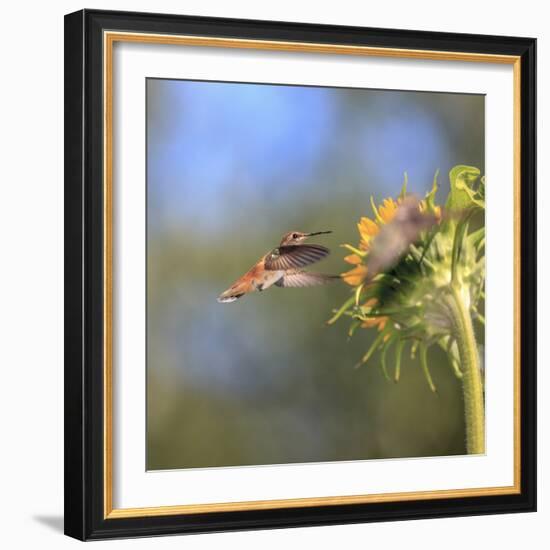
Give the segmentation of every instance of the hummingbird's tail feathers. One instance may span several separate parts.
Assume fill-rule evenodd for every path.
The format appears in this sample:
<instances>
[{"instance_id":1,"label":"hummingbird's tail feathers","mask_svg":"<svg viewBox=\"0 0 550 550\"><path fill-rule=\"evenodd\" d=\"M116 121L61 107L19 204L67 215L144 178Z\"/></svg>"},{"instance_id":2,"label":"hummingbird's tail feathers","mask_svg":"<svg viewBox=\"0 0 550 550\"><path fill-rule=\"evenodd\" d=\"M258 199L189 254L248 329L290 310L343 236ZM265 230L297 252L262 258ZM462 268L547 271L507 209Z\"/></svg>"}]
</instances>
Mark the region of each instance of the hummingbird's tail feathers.
<instances>
[{"instance_id":1,"label":"hummingbird's tail feathers","mask_svg":"<svg viewBox=\"0 0 550 550\"><path fill-rule=\"evenodd\" d=\"M245 293L228 294L224 292L217 298L217 302L220 303L231 303L237 300L242 297Z\"/></svg>"},{"instance_id":2,"label":"hummingbird's tail feathers","mask_svg":"<svg viewBox=\"0 0 550 550\"><path fill-rule=\"evenodd\" d=\"M292 272L288 272L275 283L278 286L284 288L302 288L323 285L340 279L340 275L333 275L309 272L296 270Z\"/></svg>"},{"instance_id":3,"label":"hummingbird's tail feathers","mask_svg":"<svg viewBox=\"0 0 550 550\"><path fill-rule=\"evenodd\" d=\"M243 288L243 285L238 281L230 287L222 293L221 293L217 299L218 303L230 303L235 301L241 297L246 293L246 288Z\"/></svg>"}]
</instances>

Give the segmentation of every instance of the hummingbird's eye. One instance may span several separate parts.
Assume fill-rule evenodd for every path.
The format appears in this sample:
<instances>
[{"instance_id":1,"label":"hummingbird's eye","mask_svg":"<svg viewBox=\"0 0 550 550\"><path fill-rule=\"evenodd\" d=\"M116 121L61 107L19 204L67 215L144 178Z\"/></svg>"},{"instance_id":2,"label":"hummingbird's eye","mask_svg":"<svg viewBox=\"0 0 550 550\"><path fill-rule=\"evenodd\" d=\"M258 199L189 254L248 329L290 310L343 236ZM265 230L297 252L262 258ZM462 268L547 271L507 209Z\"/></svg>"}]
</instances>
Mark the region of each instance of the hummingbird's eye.
<instances>
[{"instance_id":1,"label":"hummingbird's eye","mask_svg":"<svg viewBox=\"0 0 550 550\"><path fill-rule=\"evenodd\" d=\"M299 238L299 234L297 233L293 233L292 236L292 238L296 239Z\"/></svg>"}]
</instances>

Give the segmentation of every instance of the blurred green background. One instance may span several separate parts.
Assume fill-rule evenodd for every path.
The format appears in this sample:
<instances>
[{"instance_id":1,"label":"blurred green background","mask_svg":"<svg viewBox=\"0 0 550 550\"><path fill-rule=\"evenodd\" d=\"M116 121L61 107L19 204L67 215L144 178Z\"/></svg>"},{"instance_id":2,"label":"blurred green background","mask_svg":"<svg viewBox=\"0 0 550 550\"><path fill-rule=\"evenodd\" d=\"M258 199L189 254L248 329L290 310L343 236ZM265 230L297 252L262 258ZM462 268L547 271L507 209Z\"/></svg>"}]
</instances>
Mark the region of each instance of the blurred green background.
<instances>
[{"instance_id":1,"label":"blurred green background","mask_svg":"<svg viewBox=\"0 0 550 550\"><path fill-rule=\"evenodd\" d=\"M448 189L447 171L455 164L475 165L484 172L484 96L475 95L147 79L147 470L463 454L465 450L461 388L448 366L444 353L431 348L428 358L438 395L430 393L418 363L404 358L400 383L387 383L380 371L377 357L358 370L353 368L377 332L359 329L348 342L345 319L330 327L324 323L349 295L350 288L343 283L308 289L270 289L226 305L217 303L215 298L290 231L331 230L335 233L313 239L333 249L330 257L312 268L335 274L349 269L342 259L347 253L338 244L358 242L356 223L362 215L372 216L368 200L398 195L405 170L409 177L409 190L421 195L430 188L435 169L441 169L439 200L444 202Z\"/></svg>"}]
</instances>

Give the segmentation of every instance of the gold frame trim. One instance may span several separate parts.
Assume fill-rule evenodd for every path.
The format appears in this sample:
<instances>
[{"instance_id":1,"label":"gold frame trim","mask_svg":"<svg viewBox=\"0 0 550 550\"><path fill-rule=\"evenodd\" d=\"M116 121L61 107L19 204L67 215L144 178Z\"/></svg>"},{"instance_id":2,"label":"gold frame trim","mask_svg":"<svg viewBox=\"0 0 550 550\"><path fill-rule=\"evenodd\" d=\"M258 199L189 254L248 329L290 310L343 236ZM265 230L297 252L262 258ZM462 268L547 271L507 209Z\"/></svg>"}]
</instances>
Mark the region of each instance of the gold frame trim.
<instances>
[{"instance_id":1,"label":"gold frame trim","mask_svg":"<svg viewBox=\"0 0 550 550\"><path fill-rule=\"evenodd\" d=\"M520 434L520 346L521 342L520 325L520 267L521 263L520 250L521 207L520 200L521 174L520 170L521 122L520 116L521 96L521 65L519 56L374 47L243 39L105 31L103 37L104 103L104 345L104 518L108 519L190 514L214 512L259 510L368 503L374 503L517 494L521 492ZM112 275L113 269L113 158L112 143L113 121L113 47L116 42L125 42L264 50L434 60L505 64L513 64L514 123L514 407L514 484L510 486L358 495L234 502L117 509L113 508L113 456L112 433L113 394L112 387L113 363L112 357L113 341Z\"/></svg>"}]
</instances>

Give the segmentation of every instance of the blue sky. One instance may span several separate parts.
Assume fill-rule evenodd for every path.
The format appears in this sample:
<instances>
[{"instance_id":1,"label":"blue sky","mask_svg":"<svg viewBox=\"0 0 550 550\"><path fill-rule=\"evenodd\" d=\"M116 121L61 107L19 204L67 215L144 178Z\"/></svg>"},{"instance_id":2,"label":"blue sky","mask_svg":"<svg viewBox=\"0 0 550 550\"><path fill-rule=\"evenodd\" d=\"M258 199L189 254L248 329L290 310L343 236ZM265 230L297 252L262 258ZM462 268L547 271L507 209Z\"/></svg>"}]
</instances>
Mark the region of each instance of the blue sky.
<instances>
[{"instance_id":1,"label":"blue sky","mask_svg":"<svg viewBox=\"0 0 550 550\"><path fill-rule=\"evenodd\" d=\"M421 193L430 185L435 170L439 168L444 175L456 163L480 164L483 147L482 123L483 100L478 96L311 87L150 79L148 83L148 147L147 162L150 227L177 226L183 220L194 220L205 232L231 226L234 215L226 210L229 202L237 204L239 210L253 211L266 202L281 206L314 193L323 193L326 199L355 192L360 185L365 194L393 194L400 185L404 171L408 173L412 190ZM209 222L197 214L209 212ZM469 135L476 146L468 148ZM333 183L325 181L330 175Z\"/></svg>"}]
</instances>

